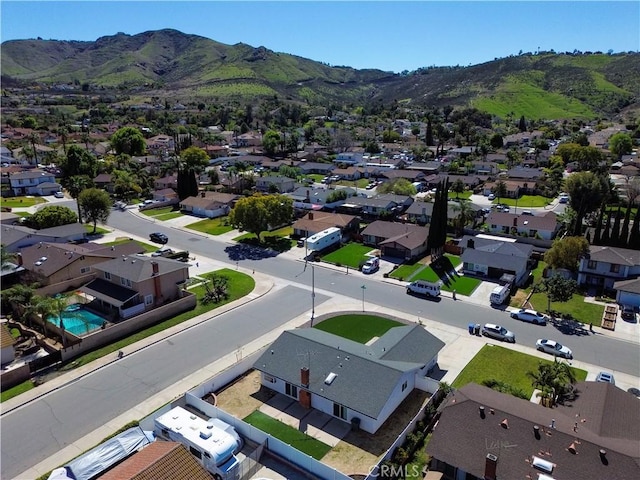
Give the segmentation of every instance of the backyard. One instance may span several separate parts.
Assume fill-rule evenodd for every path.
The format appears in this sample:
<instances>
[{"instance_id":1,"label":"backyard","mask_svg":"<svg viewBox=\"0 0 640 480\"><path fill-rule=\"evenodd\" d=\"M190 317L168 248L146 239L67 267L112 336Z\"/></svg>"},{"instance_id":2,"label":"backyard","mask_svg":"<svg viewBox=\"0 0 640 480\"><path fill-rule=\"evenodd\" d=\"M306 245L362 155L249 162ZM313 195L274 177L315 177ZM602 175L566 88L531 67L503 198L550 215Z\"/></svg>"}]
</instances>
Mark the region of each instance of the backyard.
<instances>
[{"instance_id":1,"label":"backyard","mask_svg":"<svg viewBox=\"0 0 640 480\"><path fill-rule=\"evenodd\" d=\"M370 258L368 255L374 248L357 243L350 243L322 257L322 261L334 264L338 266L348 266L357 270L363 262Z\"/></svg>"},{"instance_id":2,"label":"backyard","mask_svg":"<svg viewBox=\"0 0 640 480\"><path fill-rule=\"evenodd\" d=\"M536 372L540 363L553 363L553 361L542 359L499 346L485 345L467 365L453 382L452 387L459 388L469 383L481 384L487 380L495 380L502 382L516 389L523 391L528 398L532 397L534 389L526 372ZM587 371L571 367L578 382L586 379Z\"/></svg>"},{"instance_id":3,"label":"backyard","mask_svg":"<svg viewBox=\"0 0 640 480\"><path fill-rule=\"evenodd\" d=\"M225 216L212 219L206 219L192 223L186 226L186 228L192 229L200 232L212 235L219 235L227 233L235 229L234 227L228 223L228 217Z\"/></svg>"},{"instance_id":4,"label":"backyard","mask_svg":"<svg viewBox=\"0 0 640 480\"><path fill-rule=\"evenodd\" d=\"M355 314L349 315L341 315L329 318L315 325L314 328L345 338L352 340L356 342L365 344L373 338L382 336L390 329L397 326L402 326L402 323L383 317L373 315Z\"/></svg>"}]
</instances>

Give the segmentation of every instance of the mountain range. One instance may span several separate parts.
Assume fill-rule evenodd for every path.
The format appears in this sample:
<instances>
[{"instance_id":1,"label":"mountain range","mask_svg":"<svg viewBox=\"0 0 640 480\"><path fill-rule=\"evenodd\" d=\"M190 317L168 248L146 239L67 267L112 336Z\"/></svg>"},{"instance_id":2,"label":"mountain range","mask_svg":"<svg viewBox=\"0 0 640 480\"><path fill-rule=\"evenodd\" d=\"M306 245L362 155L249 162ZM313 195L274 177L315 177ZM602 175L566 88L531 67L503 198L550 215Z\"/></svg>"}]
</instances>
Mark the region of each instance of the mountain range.
<instances>
[{"instance_id":1,"label":"mountain range","mask_svg":"<svg viewBox=\"0 0 640 480\"><path fill-rule=\"evenodd\" d=\"M583 52L561 54L550 52L512 56L466 67L430 67L400 74L373 69L356 69L344 66L332 66L297 56L245 44L226 45L204 37L167 29L131 35L120 33L90 41L71 41L35 39L6 41L1 44L1 65L3 86L42 84L89 84L91 88L129 90L132 95L170 97L193 101L245 99L278 96L289 101L315 105L362 105L368 102L395 102L413 104L425 107L471 106L501 117L511 115L545 119L610 117L637 110L640 93L640 54L634 52L613 54Z\"/></svg>"}]
</instances>

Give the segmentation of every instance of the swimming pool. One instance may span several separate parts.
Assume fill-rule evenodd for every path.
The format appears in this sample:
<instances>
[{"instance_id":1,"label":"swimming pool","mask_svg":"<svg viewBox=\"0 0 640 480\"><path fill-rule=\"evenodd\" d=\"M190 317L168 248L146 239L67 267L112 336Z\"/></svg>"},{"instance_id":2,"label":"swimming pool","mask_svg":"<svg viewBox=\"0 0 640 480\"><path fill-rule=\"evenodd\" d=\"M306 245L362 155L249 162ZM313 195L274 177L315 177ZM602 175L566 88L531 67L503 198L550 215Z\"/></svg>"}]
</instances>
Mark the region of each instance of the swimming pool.
<instances>
[{"instance_id":1,"label":"swimming pool","mask_svg":"<svg viewBox=\"0 0 640 480\"><path fill-rule=\"evenodd\" d=\"M105 319L85 309L82 304L70 304L62 314L63 323L66 330L77 336L85 335L101 327L105 321ZM47 321L59 327L60 323L59 317L56 315L47 318Z\"/></svg>"}]
</instances>

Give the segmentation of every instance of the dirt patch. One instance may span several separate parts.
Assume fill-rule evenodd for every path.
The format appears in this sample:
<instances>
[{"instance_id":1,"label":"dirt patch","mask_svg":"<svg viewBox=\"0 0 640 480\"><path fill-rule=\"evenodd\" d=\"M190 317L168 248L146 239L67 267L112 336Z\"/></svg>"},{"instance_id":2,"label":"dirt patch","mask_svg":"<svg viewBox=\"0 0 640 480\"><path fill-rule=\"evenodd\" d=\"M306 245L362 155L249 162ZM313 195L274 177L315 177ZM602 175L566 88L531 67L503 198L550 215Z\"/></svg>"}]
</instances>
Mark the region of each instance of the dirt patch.
<instances>
[{"instance_id":1,"label":"dirt patch","mask_svg":"<svg viewBox=\"0 0 640 480\"><path fill-rule=\"evenodd\" d=\"M428 393L415 389L401 404L394 413L381 427L375 435L362 431L351 431L329 452L322 458L322 462L348 475L361 474L367 474L369 470L387 450L412 418L418 413L429 397ZM257 409L276 394L270 390L260 385L260 373L255 370L251 370L231 384L215 392L215 400L219 407L238 418L242 419ZM212 402L214 397L208 395L205 400Z\"/></svg>"}]
</instances>

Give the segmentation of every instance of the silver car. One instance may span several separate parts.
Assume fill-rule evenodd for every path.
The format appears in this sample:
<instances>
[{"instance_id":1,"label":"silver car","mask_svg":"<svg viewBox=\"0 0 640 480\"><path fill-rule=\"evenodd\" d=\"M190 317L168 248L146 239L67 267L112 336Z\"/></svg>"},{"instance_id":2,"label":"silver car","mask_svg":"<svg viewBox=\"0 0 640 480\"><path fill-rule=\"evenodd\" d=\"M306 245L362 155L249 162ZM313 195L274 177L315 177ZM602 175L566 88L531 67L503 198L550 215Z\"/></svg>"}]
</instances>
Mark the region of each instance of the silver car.
<instances>
[{"instance_id":1,"label":"silver car","mask_svg":"<svg viewBox=\"0 0 640 480\"><path fill-rule=\"evenodd\" d=\"M541 313L534 310L528 309L521 309L510 312L510 316L515 319L531 323L538 325L546 325L547 320L547 316Z\"/></svg>"},{"instance_id":2,"label":"silver car","mask_svg":"<svg viewBox=\"0 0 640 480\"><path fill-rule=\"evenodd\" d=\"M542 339L537 339L536 346L537 350L554 355L555 356L562 357L568 359L573 359L572 351L567 347L557 342L552 340Z\"/></svg>"},{"instance_id":3,"label":"silver car","mask_svg":"<svg viewBox=\"0 0 640 480\"><path fill-rule=\"evenodd\" d=\"M499 325L493 324L485 324L482 329L482 335L504 341L515 343L515 335L514 333Z\"/></svg>"}]
</instances>

